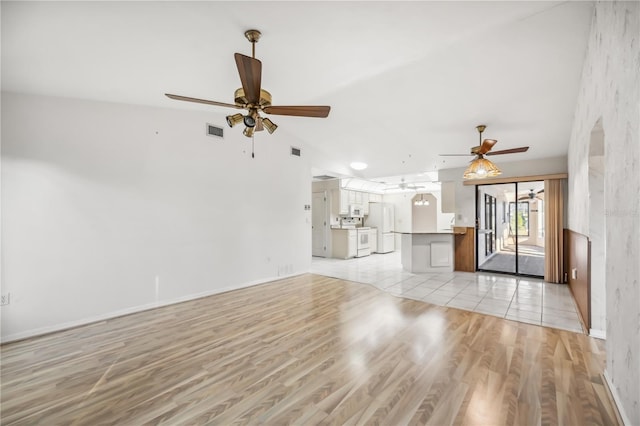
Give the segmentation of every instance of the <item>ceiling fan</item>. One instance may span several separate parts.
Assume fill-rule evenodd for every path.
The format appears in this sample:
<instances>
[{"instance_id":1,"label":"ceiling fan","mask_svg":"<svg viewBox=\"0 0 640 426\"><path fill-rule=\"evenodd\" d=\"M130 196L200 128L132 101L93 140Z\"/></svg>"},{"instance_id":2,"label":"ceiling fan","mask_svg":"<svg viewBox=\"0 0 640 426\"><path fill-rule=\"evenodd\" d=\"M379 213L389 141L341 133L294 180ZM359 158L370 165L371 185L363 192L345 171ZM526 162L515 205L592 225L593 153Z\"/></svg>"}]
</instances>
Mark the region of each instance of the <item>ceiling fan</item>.
<instances>
[{"instance_id":1,"label":"ceiling fan","mask_svg":"<svg viewBox=\"0 0 640 426\"><path fill-rule=\"evenodd\" d=\"M252 58L238 53L234 55L242 87L235 91L233 104L165 93L170 99L248 110L246 115L239 113L227 116L226 121L230 127L240 123L245 125L244 135L251 138L255 131L262 131L265 127L270 134L274 132L278 126L269 119L260 116L260 112L275 115L326 118L330 111L330 106L271 106L272 95L261 87L262 62L255 58L255 45L261 37L260 31L252 29L245 32L245 36L252 45Z\"/></svg>"},{"instance_id":2,"label":"ceiling fan","mask_svg":"<svg viewBox=\"0 0 640 426\"><path fill-rule=\"evenodd\" d=\"M487 126L485 125L479 125L475 127L479 133L479 137L480 145L472 147L469 154L438 154L441 156L476 156L477 158L481 158L485 155L489 156L494 155L508 154L526 152L529 148L528 146L508 149L496 151L490 151L497 142L497 140L493 139L488 139L482 140L482 134Z\"/></svg>"},{"instance_id":3,"label":"ceiling fan","mask_svg":"<svg viewBox=\"0 0 640 426\"><path fill-rule=\"evenodd\" d=\"M417 190L426 187L413 184L410 184L405 182L405 178L401 178L401 182L396 186L388 188L389 189L413 190Z\"/></svg>"},{"instance_id":4,"label":"ceiling fan","mask_svg":"<svg viewBox=\"0 0 640 426\"><path fill-rule=\"evenodd\" d=\"M539 197L538 194L544 193L544 189L543 189L539 191L535 192L534 189L530 189L530 192L527 194L518 198L519 202L520 201L524 200L531 201L535 199L539 200L543 200L543 198Z\"/></svg>"}]
</instances>

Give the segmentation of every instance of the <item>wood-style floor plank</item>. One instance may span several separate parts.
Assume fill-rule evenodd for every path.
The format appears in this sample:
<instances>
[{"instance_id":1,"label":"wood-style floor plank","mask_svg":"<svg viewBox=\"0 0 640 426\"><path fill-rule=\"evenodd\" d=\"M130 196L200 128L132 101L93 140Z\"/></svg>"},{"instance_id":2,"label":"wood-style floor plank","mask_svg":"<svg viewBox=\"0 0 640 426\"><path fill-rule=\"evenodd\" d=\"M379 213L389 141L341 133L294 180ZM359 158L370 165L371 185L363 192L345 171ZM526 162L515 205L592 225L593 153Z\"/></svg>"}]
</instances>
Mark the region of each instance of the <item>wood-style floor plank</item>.
<instances>
[{"instance_id":1,"label":"wood-style floor plank","mask_svg":"<svg viewBox=\"0 0 640 426\"><path fill-rule=\"evenodd\" d=\"M420 425L617 424L615 412L603 380L604 343L576 333L526 324L392 296L368 285L308 274L139 313L1 346L0 423L4 425L43 424L89 425L196 424L253 424Z\"/></svg>"}]
</instances>

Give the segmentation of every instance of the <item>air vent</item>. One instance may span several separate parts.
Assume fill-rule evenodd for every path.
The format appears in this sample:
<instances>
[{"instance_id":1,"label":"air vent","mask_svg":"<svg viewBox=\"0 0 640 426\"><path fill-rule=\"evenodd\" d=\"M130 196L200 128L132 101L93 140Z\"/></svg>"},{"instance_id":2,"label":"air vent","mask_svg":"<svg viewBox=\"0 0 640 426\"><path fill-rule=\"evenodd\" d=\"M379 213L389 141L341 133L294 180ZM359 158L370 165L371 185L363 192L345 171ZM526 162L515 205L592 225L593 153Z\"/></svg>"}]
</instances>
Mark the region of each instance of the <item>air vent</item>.
<instances>
[{"instance_id":1,"label":"air vent","mask_svg":"<svg viewBox=\"0 0 640 426\"><path fill-rule=\"evenodd\" d=\"M223 138L223 130L225 130L221 127L215 126L211 124L207 123L206 128L207 128L206 133L209 136L213 136Z\"/></svg>"},{"instance_id":2,"label":"air vent","mask_svg":"<svg viewBox=\"0 0 640 426\"><path fill-rule=\"evenodd\" d=\"M292 156L296 156L300 157L301 155L301 148L291 147L291 154Z\"/></svg>"},{"instance_id":3,"label":"air vent","mask_svg":"<svg viewBox=\"0 0 640 426\"><path fill-rule=\"evenodd\" d=\"M316 176L313 176L313 179L322 180L328 180L336 178L337 177L326 175L320 175Z\"/></svg>"}]
</instances>

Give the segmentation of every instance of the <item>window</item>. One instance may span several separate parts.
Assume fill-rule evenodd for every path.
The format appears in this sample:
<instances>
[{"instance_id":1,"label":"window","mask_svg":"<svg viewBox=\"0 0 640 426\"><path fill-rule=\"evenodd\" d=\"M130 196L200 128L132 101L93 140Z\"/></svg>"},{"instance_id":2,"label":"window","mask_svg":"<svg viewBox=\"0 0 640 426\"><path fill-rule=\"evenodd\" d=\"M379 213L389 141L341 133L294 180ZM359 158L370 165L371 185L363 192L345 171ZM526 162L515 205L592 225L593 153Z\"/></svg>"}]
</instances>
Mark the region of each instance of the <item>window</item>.
<instances>
[{"instance_id":1,"label":"window","mask_svg":"<svg viewBox=\"0 0 640 426\"><path fill-rule=\"evenodd\" d=\"M526 202L509 202L509 219L510 233L515 233L517 229L517 236L529 236L529 203L525 201Z\"/></svg>"}]
</instances>

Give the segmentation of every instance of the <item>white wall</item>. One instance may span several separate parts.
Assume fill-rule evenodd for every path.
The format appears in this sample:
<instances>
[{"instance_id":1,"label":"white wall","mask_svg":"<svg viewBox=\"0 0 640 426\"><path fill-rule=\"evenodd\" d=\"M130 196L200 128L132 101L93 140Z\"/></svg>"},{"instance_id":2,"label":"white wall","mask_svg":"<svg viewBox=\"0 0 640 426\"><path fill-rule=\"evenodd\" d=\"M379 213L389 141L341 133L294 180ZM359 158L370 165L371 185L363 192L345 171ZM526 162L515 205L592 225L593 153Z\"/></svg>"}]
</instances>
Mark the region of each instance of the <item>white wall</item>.
<instances>
[{"instance_id":1,"label":"white wall","mask_svg":"<svg viewBox=\"0 0 640 426\"><path fill-rule=\"evenodd\" d=\"M416 233L425 232L437 232L438 215L440 210L438 203L438 201L434 195L430 193L420 193L413 196L411 200L412 216L412 232ZM414 202L418 200L425 200L430 203L427 205L416 206Z\"/></svg>"},{"instance_id":2,"label":"white wall","mask_svg":"<svg viewBox=\"0 0 640 426\"><path fill-rule=\"evenodd\" d=\"M596 4L570 141L568 161L569 167L569 229L589 236L589 148L592 131L600 119L604 135L604 179L606 238L606 367L605 373L627 424L640 425L640 229L638 225L640 214L640 74L640 2L600 2Z\"/></svg>"},{"instance_id":3,"label":"white wall","mask_svg":"<svg viewBox=\"0 0 640 426\"><path fill-rule=\"evenodd\" d=\"M394 204L394 211L395 227L394 231L399 232L425 232L423 231L413 231L413 205L412 200L416 193L411 191L404 193L395 193L383 195L383 202ZM436 230L449 229L454 215L449 213L442 213L440 209L441 199L441 191L432 191L428 193L435 197L436 203L437 226ZM395 247L398 249L401 245L401 235L397 234L395 241Z\"/></svg>"},{"instance_id":4,"label":"white wall","mask_svg":"<svg viewBox=\"0 0 640 426\"><path fill-rule=\"evenodd\" d=\"M137 310L308 271L311 257L311 214L302 207L311 203L310 170L305 158L290 156L286 133L261 134L255 138L256 159L250 158L251 141L237 129L225 128L225 139L205 136L205 123L224 124L224 115L209 113L2 93L2 294L11 292L11 304L2 308L2 341L6 341Z\"/></svg>"}]
</instances>

